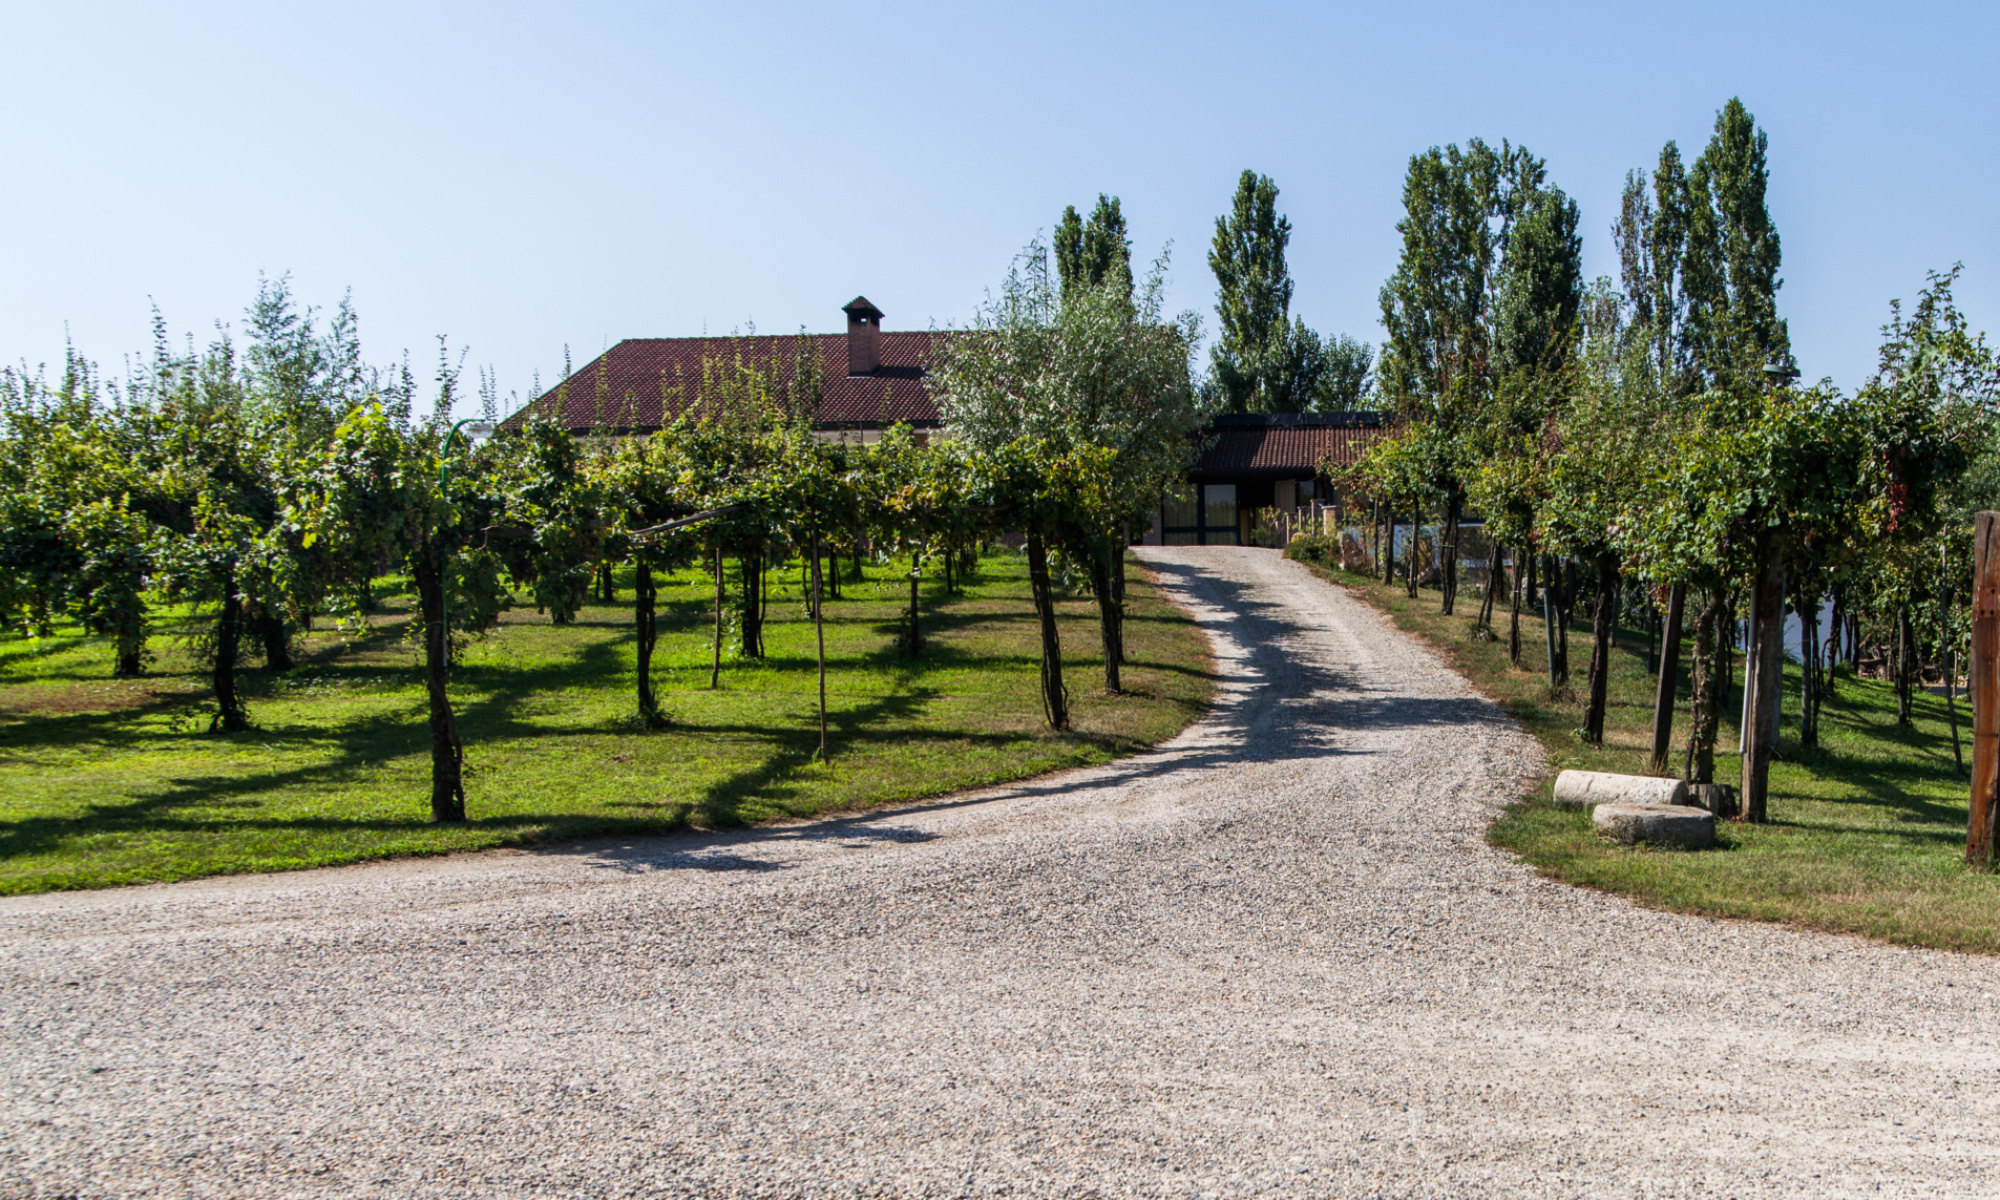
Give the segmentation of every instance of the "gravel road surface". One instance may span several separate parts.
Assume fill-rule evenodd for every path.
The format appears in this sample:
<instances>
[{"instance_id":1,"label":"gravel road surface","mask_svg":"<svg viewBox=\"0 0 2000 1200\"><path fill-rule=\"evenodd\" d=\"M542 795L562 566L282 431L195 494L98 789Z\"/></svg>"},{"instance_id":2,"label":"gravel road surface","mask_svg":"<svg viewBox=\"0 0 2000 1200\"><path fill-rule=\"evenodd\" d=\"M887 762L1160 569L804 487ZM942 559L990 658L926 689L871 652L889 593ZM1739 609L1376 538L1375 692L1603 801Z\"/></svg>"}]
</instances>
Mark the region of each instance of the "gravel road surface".
<instances>
[{"instance_id":1,"label":"gravel road surface","mask_svg":"<svg viewBox=\"0 0 2000 1200\"><path fill-rule=\"evenodd\" d=\"M2000 962L1659 913L1545 881L1482 843L1481 828L1537 768L1533 742L1380 615L1267 551L1188 547L1145 554L1213 636L1223 687L1216 712L1164 750L1104 768L862 817L737 832L0 901L0 1193L36 1196L2000 1196Z\"/></svg>"}]
</instances>

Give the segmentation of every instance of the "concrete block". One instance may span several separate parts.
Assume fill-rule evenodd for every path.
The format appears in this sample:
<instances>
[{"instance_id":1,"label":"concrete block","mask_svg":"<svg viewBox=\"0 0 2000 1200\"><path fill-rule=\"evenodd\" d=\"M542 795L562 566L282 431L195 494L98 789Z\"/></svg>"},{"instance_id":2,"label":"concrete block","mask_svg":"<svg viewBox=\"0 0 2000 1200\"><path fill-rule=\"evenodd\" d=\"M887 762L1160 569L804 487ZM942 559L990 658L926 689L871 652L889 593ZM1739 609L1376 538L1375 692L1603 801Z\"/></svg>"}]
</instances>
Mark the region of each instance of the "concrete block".
<instances>
[{"instance_id":1,"label":"concrete block","mask_svg":"<svg viewBox=\"0 0 2000 1200\"><path fill-rule=\"evenodd\" d=\"M1691 803L1686 785L1682 780L1599 772L1565 770L1559 774L1553 789L1555 803L1566 807L1589 808L1605 803L1622 804L1687 805Z\"/></svg>"},{"instance_id":2,"label":"concrete block","mask_svg":"<svg viewBox=\"0 0 2000 1200\"><path fill-rule=\"evenodd\" d=\"M1599 833L1625 844L1644 842L1652 845L1691 849L1709 848L1715 844L1714 816L1705 810L1689 806L1630 804L1600 804L1593 810L1592 821Z\"/></svg>"}]
</instances>

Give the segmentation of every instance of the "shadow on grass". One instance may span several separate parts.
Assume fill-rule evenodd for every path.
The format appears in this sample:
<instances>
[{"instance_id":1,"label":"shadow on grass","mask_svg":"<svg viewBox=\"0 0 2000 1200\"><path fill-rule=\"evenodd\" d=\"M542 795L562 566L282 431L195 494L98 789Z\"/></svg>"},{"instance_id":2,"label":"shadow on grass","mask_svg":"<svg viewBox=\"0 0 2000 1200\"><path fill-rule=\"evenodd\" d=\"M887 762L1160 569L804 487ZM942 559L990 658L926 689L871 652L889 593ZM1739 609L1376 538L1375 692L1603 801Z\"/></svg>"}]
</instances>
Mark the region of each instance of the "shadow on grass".
<instances>
[{"instance_id":1,"label":"shadow on grass","mask_svg":"<svg viewBox=\"0 0 2000 1200\"><path fill-rule=\"evenodd\" d=\"M357 858L373 856L367 845L417 851L447 848L423 813L421 775L429 743L417 673L409 660L386 661L403 638L407 615L384 612L359 636L301 647L298 670L282 676L247 665L239 678L256 718L260 703L287 721L217 738L170 730L162 719L185 711L206 690L204 675L174 675L191 690L112 713L78 713L0 728L0 751L27 763L37 751L92 749L141 753L197 743L239 748L312 746L313 762L267 770L236 755L230 773L200 766L154 778L149 791L67 815L0 822L0 861L40 856L87 838L157 839L167 849L244 832L353 835ZM1046 736L1052 761L1073 761L1079 747L1111 755L1133 749L1130 737L1085 730L1056 737L1006 729L984 731L920 726L922 715L944 693L927 672L981 668L1035 672L1035 654L981 654L979 650L1034 622L1032 609L1013 598L943 599L924 616L926 631L941 637L924 659L911 662L864 650L835 659L845 665L887 666L888 693L830 714L838 747L882 759L903 749L947 758L955 750L1011 749ZM812 808L817 734L816 710L803 698L782 724L679 724L672 732L692 739L751 743L756 762L708 785L690 800L610 802L590 812L518 812L476 817L464 825L477 842L545 843L604 836L632 839L683 829L691 822L726 827ZM632 627L624 611L601 605L581 622L594 636L559 657L521 656L463 664L452 673L458 716L467 744L561 745L565 739L603 736L600 727L552 728L534 720L575 693L603 697L607 678L630 682ZM311 792L333 797L350 785L381 776L385 768L412 771L410 816L283 815L267 798ZM815 823L809 835L789 826L735 835L748 839L845 838L855 847L924 837L890 820L857 816ZM307 727L292 722L286 700L308 701L324 689L328 693L391 691L383 710ZM833 601L829 622L856 631L876 628L894 596L867 603ZM771 870L753 855L708 856L687 866L713 870ZM1152 774L1229 758L1227 751L1204 745L1179 763L1137 768ZM810 657L792 655L763 662L732 661L729 670L810 669ZM689 596L676 613L691 630L709 629L706 603ZM1214 673L1172 664L1135 661L1130 665L1214 679ZM1064 621L1095 621L1088 606L1064 613ZM1291 737L1269 740L1258 753L1270 755ZM1082 674L1097 660L1073 657L1071 667ZM1061 784L1028 784L1031 791L1060 791ZM1188 624L1173 616L1144 620ZM208 869L190 858L193 874Z\"/></svg>"}]
</instances>

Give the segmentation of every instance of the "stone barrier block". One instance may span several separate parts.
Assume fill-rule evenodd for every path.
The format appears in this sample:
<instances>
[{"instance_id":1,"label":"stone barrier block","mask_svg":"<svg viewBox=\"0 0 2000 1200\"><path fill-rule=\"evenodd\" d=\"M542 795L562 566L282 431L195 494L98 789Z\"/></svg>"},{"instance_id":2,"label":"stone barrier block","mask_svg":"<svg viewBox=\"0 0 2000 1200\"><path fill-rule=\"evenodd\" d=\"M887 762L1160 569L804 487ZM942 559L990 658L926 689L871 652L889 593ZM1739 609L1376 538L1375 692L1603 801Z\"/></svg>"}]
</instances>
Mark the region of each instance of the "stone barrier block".
<instances>
[{"instance_id":1,"label":"stone barrier block","mask_svg":"<svg viewBox=\"0 0 2000 1200\"><path fill-rule=\"evenodd\" d=\"M1558 775L1552 796L1558 805L1575 808L1592 808L1600 804L1642 804L1683 806L1691 803L1686 785L1682 780L1599 772L1565 770Z\"/></svg>"},{"instance_id":2,"label":"stone barrier block","mask_svg":"<svg viewBox=\"0 0 2000 1200\"><path fill-rule=\"evenodd\" d=\"M1690 806L1631 804L1600 804L1593 810L1592 819L1598 833L1628 845L1643 842L1653 845L1692 849L1711 848L1715 843L1714 815L1705 810Z\"/></svg>"}]
</instances>

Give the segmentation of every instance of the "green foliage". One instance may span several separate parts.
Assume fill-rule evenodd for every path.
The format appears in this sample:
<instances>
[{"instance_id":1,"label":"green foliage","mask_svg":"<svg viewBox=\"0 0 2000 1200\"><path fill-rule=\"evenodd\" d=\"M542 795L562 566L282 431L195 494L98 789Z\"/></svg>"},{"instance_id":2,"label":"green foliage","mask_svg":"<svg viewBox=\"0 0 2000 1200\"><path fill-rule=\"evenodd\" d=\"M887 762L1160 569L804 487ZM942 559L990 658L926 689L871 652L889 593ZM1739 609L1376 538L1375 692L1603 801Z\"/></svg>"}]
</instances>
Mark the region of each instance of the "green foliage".
<instances>
[{"instance_id":1,"label":"green foliage","mask_svg":"<svg viewBox=\"0 0 2000 1200\"><path fill-rule=\"evenodd\" d=\"M530 591L538 611L546 611L557 624L570 622L582 601L602 549L600 510L606 502L582 447L569 432L547 421L535 419L519 432L496 438L493 482L510 528L524 531L499 542L501 557L516 587Z\"/></svg>"},{"instance_id":2,"label":"green foliage","mask_svg":"<svg viewBox=\"0 0 2000 1200\"><path fill-rule=\"evenodd\" d=\"M1156 504L1161 490L1177 483L1194 454L1190 436L1206 417L1191 382L1190 357L1199 329L1194 313L1169 319L1163 311L1166 260L1156 262L1134 296L1114 285L1075 289L1065 297L1050 278L1046 250L1033 242L1011 267L1000 294L983 308L972 326L946 343L928 381L952 438L981 453L997 452L1024 439L1042 444L1058 456L1083 445L1103 448L1115 456L1118 494L1107 521L1138 520Z\"/></svg>"},{"instance_id":3,"label":"green foliage","mask_svg":"<svg viewBox=\"0 0 2000 1200\"><path fill-rule=\"evenodd\" d=\"M1066 207L1053 240L1063 300L1067 300L1085 290L1108 286L1130 298L1134 279L1131 264L1131 246L1118 198L1101 194L1086 224L1073 206Z\"/></svg>"},{"instance_id":4,"label":"green foliage","mask_svg":"<svg viewBox=\"0 0 2000 1200\"><path fill-rule=\"evenodd\" d=\"M1718 114L1712 139L1687 172L1687 186L1690 199L1687 251L1688 329L1694 356L1712 387L1746 391L1760 390L1766 364L1790 360L1788 329L1775 310L1782 245L1766 206L1768 139L1739 99L1732 98Z\"/></svg>"},{"instance_id":5,"label":"green foliage","mask_svg":"<svg viewBox=\"0 0 2000 1200\"><path fill-rule=\"evenodd\" d=\"M1218 218L1208 261L1218 285L1219 338L1212 347L1208 390L1221 411L1286 413L1346 410L1361 406L1373 355L1368 345L1343 335L1322 337L1288 314L1294 288L1285 257L1292 226L1276 209L1277 186L1271 179L1246 169L1240 177L1230 214Z\"/></svg>"}]
</instances>

